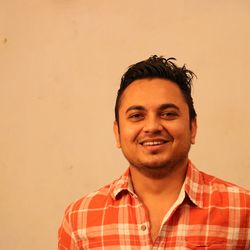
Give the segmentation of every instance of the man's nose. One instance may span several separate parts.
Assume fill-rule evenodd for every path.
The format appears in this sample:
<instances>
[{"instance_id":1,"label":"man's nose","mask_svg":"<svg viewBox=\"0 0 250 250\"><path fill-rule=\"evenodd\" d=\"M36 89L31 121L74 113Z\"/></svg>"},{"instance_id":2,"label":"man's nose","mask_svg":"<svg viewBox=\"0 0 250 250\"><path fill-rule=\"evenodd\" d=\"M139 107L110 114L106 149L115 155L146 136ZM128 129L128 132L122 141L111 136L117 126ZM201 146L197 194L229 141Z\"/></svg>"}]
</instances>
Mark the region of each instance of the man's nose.
<instances>
[{"instance_id":1,"label":"man's nose","mask_svg":"<svg viewBox=\"0 0 250 250\"><path fill-rule=\"evenodd\" d=\"M156 133L162 131L163 128L161 122L159 118L155 116L151 116L146 119L145 120L143 131L146 133Z\"/></svg>"}]
</instances>

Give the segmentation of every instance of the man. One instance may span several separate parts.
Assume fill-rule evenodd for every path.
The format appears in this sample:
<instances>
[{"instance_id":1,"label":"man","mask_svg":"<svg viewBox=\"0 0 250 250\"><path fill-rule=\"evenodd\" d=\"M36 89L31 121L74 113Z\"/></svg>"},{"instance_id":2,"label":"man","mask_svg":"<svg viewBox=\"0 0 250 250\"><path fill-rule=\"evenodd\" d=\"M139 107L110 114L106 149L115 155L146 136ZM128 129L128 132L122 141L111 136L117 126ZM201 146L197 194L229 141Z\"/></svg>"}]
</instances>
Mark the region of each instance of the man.
<instances>
[{"instance_id":1,"label":"man","mask_svg":"<svg viewBox=\"0 0 250 250\"><path fill-rule=\"evenodd\" d=\"M244 189L201 172L195 167L188 158L190 147L195 141L197 126L196 115L191 94L191 85L194 74L184 66L180 68L173 63L174 58L166 59L162 57L153 56L148 59L131 66L122 78L116 101L114 129L117 145L122 151L129 163L129 168L120 178L96 192L90 194L73 203L67 208L63 222L59 230L59 238L58 249L205 249L250 249L250 193Z\"/></svg>"}]
</instances>

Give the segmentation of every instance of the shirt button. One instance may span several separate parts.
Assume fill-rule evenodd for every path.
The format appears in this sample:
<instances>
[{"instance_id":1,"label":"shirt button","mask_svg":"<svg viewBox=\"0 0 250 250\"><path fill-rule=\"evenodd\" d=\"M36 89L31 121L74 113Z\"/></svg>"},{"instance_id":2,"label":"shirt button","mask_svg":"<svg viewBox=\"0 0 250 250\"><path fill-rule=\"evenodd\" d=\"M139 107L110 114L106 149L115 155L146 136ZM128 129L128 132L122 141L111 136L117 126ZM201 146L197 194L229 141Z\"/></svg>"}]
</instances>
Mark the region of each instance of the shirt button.
<instances>
[{"instance_id":1,"label":"shirt button","mask_svg":"<svg viewBox=\"0 0 250 250\"><path fill-rule=\"evenodd\" d=\"M146 225L141 225L141 230L144 231L147 229Z\"/></svg>"}]
</instances>

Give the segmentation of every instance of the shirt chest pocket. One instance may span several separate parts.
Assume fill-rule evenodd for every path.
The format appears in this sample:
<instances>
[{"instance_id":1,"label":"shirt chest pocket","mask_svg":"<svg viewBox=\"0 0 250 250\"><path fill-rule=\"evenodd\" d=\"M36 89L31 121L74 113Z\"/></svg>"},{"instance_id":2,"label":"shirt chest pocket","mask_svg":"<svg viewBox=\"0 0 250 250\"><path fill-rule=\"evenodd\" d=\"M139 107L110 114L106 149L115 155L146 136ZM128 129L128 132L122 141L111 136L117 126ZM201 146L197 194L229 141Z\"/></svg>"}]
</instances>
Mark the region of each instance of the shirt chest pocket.
<instances>
[{"instance_id":1,"label":"shirt chest pocket","mask_svg":"<svg viewBox=\"0 0 250 250\"><path fill-rule=\"evenodd\" d=\"M208 250L226 250L230 249L231 250L235 249L239 250L243 250L248 249L244 247L246 246L233 245L229 245L226 241L219 242L215 241L211 241L207 243L197 242L192 242L187 241L185 244L186 249L199 250L205 249Z\"/></svg>"},{"instance_id":2,"label":"shirt chest pocket","mask_svg":"<svg viewBox=\"0 0 250 250\"><path fill-rule=\"evenodd\" d=\"M187 249L198 250L206 249L207 250L226 250L226 244L220 243L210 243L206 244L202 243L198 243L186 242L186 247Z\"/></svg>"}]
</instances>

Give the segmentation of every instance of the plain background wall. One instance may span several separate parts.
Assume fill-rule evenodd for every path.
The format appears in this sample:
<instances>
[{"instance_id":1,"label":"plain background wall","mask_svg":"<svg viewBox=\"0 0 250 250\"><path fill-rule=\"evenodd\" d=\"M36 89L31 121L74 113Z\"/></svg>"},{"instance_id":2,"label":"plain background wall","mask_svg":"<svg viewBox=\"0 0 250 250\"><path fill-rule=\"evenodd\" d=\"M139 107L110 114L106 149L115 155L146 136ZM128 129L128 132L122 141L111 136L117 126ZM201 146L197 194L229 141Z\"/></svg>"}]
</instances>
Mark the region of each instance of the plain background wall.
<instances>
[{"instance_id":1,"label":"plain background wall","mask_svg":"<svg viewBox=\"0 0 250 250\"><path fill-rule=\"evenodd\" d=\"M120 175L128 165L115 145L112 128L114 116L113 111L115 97L121 75L129 65L154 54L177 57L179 66L185 63L199 76L194 83L194 97L198 116L199 128L196 145L192 147L191 158L200 169L250 189L250 151L250 107L249 103L250 81L250 28L250 0L194 0L160 1L132 0L123 1L115 0L100 1L94 0L0 0L0 169L0 218L1 224L0 249L8 250L49 250L56 249L57 229L61 222L65 207L72 201L89 192L95 190Z\"/></svg>"}]
</instances>

